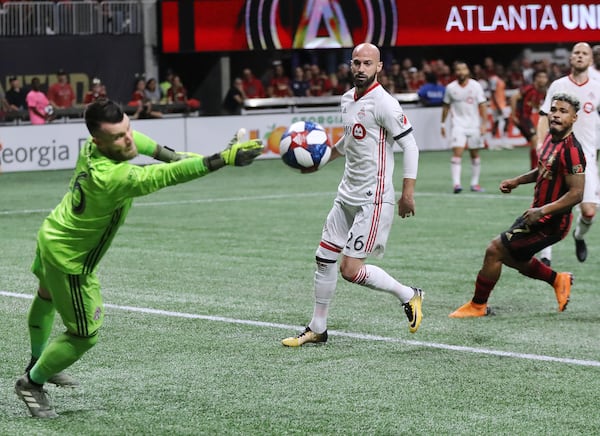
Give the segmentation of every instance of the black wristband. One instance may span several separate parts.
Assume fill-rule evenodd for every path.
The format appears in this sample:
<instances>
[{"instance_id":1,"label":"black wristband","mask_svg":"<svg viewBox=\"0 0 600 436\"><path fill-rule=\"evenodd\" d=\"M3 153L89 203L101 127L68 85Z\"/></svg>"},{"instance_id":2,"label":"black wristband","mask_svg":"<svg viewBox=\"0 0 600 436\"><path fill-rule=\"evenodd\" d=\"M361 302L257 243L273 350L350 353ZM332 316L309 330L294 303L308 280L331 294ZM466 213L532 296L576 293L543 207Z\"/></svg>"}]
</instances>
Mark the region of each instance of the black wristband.
<instances>
[{"instance_id":1,"label":"black wristband","mask_svg":"<svg viewBox=\"0 0 600 436\"><path fill-rule=\"evenodd\" d=\"M211 172L219 169L226 165L226 164L223 158L220 153L217 153L210 156L204 158L204 161L205 165Z\"/></svg>"}]
</instances>

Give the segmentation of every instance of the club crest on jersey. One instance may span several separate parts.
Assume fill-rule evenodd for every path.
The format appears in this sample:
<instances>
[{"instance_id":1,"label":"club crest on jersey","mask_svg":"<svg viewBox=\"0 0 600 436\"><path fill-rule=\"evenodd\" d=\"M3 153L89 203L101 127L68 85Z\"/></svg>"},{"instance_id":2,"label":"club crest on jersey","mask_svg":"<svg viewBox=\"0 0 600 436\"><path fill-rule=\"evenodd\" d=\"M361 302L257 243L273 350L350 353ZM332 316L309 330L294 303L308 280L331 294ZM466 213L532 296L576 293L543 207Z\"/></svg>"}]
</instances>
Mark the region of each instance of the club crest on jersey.
<instances>
[{"instance_id":1,"label":"club crest on jersey","mask_svg":"<svg viewBox=\"0 0 600 436\"><path fill-rule=\"evenodd\" d=\"M557 156L556 157L556 152L553 152L548 158L546 163L542 169L540 175L543 178L547 180L553 180L553 176L552 165Z\"/></svg>"},{"instance_id":2,"label":"club crest on jersey","mask_svg":"<svg viewBox=\"0 0 600 436\"><path fill-rule=\"evenodd\" d=\"M582 107L584 112L590 114L588 113L592 113L594 110L594 106L591 102L587 101L589 102L585 102Z\"/></svg>"},{"instance_id":3,"label":"club crest on jersey","mask_svg":"<svg viewBox=\"0 0 600 436\"><path fill-rule=\"evenodd\" d=\"M356 139L360 140L366 137L366 129L362 124L358 123L357 123L353 125L352 130L352 136Z\"/></svg>"}]
</instances>

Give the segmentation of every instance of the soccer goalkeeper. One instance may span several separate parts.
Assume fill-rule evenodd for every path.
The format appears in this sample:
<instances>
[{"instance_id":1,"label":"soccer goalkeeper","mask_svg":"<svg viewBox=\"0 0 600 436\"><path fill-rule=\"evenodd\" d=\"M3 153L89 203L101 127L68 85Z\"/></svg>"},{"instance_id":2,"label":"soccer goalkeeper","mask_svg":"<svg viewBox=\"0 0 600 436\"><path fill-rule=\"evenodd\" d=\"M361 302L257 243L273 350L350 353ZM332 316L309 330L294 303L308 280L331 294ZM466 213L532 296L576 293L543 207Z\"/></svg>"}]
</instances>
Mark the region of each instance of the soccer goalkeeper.
<instances>
[{"instance_id":1,"label":"soccer goalkeeper","mask_svg":"<svg viewBox=\"0 0 600 436\"><path fill-rule=\"evenodd\" d=\"M52 418L57 416L42 385L47 382L62 386L76 386L77 382L63 371L95 345L104 315L100 286L95 270L129 211L134 197L145 195L166 187L196 179L227 165L236 166L249 165L263 150L259 140L240 142L241 131L224 151L207 157L194 154L177 153L158 144L147 136L132 130L129 118L115 102L103 99L90 104L85 111L85 122L91 136L82 148L67 192L59 204L44 221L38 233L36 255L31 270L39 278L39 287L29 310L28 321L31 344L31 360L24 375L16 381L15 392L25 403L33 417ZM65 332L48 343L52 328L55 312L59 313L66 328ZM150 156L164 163L142 167L129 163L138 153Z\"/></svg>"}]
</instances>

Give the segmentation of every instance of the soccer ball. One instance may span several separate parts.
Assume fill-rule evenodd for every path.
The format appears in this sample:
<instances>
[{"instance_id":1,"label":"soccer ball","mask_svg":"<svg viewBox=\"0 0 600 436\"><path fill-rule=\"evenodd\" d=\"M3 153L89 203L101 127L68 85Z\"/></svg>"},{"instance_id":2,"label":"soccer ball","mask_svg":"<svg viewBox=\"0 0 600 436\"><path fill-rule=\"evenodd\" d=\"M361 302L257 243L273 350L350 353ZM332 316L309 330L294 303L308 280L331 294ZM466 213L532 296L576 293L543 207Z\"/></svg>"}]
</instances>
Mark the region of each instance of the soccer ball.
<instances>
[{"instance_id":1,"label":"soccer ball","mask_svg":"<svg viewBox=\"0 0 600 436\"><path fill-rule=\"evenodd\" d=\"M322 126L316 122L306 121L301 121L291 124L282 136L279 144L280 154L284 163L294 169L309 169L316 170L327 163L331 155L331 146L327 134Z\"/></svg>"}]
</instances>

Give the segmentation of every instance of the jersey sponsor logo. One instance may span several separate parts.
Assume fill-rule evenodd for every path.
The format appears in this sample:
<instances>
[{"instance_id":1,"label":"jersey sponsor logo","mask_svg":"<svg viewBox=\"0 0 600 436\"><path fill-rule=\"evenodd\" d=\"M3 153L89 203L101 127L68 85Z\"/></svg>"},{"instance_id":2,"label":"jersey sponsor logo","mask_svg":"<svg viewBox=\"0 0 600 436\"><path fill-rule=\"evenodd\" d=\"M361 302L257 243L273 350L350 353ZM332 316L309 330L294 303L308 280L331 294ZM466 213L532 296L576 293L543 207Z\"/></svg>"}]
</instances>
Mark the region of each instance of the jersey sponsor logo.
<instances>
[{"instance_id":1,"label":"jersey sponsor logo","mask_svg":"<svg viewBox=\"0 0 600 436\"><path fill-rule=\"evenodd\" d=\"M357 123L353 125L352 130L352 135L355 139L360 140L365 138L367 131L365 127L361 124Z\"/></svg>"}]
</instances>

